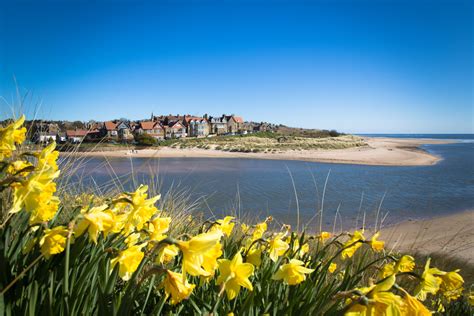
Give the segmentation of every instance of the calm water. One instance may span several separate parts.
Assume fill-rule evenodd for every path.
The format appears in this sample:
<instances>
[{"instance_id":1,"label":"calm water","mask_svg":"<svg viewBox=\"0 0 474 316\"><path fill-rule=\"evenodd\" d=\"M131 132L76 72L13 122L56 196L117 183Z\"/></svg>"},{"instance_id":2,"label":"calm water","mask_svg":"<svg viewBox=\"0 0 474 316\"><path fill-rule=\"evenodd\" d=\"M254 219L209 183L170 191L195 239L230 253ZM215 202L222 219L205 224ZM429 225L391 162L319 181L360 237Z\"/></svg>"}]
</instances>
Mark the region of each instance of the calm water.
<instances>
[{"instance_id":1,"label":"calm water","mask_svg":"<svg viewBox=\"0 0 474 316\"><path fill-rule=\"evenodd\" d=\"M359 208L366 213L367 222L375 221L375 212L381 203L381 217L387 215L384 223L392 223L409 218L425 218L438 215L448 214L474 208L474 142L461 142L452 144L423 146L428 151L445 159L433 166L413 167L391 167L267 160L195 158L133 159L133 167L138 179L148 179L152 173L163 183L163 192L172 185L190 189L195 198L204 197L206 202L202 204L202 211L210 216L210 210L218 216L231 210L238 210L253 217L260 218L270 214L280 221L294 225L296 221L296 200L290 175L292 175L295 183L299 203L301 222L316 226L315 211L320 208L325 178L329 175L324 204L324 225L332 228L337 208L340 214L337 218L337 226L347 228L355 224ZM111 168L106 166L103 159L93 158L88 161L81 174L86 180L102 184L109 182L111 178ZM131 162L128 158L109 159L114 172L120 175L129 173L131 169Z\"/></svg>"}]
</instances>

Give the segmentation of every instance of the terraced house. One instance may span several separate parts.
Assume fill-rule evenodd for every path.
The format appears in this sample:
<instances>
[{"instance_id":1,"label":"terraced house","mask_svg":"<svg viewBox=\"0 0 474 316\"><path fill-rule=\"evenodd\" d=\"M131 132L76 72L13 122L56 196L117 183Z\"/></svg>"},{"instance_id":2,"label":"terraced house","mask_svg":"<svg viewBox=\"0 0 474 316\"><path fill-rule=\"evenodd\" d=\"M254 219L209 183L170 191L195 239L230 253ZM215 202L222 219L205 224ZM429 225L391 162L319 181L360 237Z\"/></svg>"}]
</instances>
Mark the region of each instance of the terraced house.
<instances>
[{"instance_id":1,"label":"terraced house","mask_svg":"<svg viewBox=\"0 0 474 316\"><path fill-rule=\"evenodd\" d=\"M188 136L193 137L205 137L210 134L209 133L209 125L208 120L202 117L195 117L187 115L184 118L184 123L186 127Z\"/></svg>"},{"instance_id":2,"label":"terraced house","mask_svg":"<svg viewBox=\"0 0 474 316\"><path fill-rule=\"evenodd\" d=\"M210 129L210 133L212 134L219 135L223 135L227 133L228 132L228 128L227 123L228 123L227 119L225 115L223 115L219 117L212 117L212 115L209 119Z\"/></svg>"},{"instance_id":3,"label":"terraced house","mask_svg":"<svg viewBox=\"0 0 474 316\"><path fill-rule=\"evenodd\" d=\"M161 123L160 122L148 121L141 121L143 122L139 122L134 131L137 134L146 134L158 140L163 140L165 137L165 129Z\"/></svg>"}]
</instances>

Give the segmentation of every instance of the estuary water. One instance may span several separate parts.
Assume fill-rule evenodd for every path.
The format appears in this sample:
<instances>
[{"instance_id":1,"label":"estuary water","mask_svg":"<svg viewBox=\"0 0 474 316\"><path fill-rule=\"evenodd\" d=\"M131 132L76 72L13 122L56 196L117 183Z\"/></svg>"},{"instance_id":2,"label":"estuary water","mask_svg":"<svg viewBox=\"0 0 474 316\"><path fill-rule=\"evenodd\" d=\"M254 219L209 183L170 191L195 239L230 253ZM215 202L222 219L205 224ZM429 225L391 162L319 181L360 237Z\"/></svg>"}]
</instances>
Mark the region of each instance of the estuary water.
<instances>
[{"instance_id":1,"label":"estuary water","mask_svg":"<svg viewBox=\"0 0 474 316\"><path fill-rule=\"evenodd\" d=\"M444 158L434 166L405 167L376 166L269 160L220 158L164 158L160 159L138 158L108 158L107 164L103 158L88 158L83 167L76 172L87 183L105 185L113 183L111 179L117 176L128 178L132 169L138 182L147 182L153 179L161 184L163 193L171 187L188 189L194 198L200 201L200 211L206 216L219 216L233 212L256 220L271 215L279 222L296 225L298 208L300 215L300 223L312 230L320 224L316 213L323 207L323 225L327 228L346 229L361 225L364 218L367 226L373 225L377 219L385 224L392 224L403 220L427 218L454 213L474 208L474 143L472 137L458 136L461 142L439 145L423 145L424 150ZM436 135L423 135L427 138L436 138ZM126 189L132 190L131 185L125 185ZM323 192L327 181L323 204Z\"/></svg>"}]
</instances>

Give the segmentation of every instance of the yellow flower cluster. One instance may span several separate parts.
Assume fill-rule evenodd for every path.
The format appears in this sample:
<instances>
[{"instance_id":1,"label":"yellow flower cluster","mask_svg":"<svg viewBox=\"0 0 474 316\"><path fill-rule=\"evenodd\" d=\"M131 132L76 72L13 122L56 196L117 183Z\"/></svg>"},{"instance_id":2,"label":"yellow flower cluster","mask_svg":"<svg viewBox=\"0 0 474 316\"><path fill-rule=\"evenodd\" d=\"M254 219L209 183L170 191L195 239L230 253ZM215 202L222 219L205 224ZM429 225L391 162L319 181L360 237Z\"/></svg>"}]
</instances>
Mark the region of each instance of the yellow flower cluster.
<instances>
[{"instance_id":1,"label":"yellow flower cluster","mask_svg":"<svg viewBox=\"0 0 474 316\"><path fill-rule=\"evenodd\" d=\"M0 160L3 160L12 156L12 154L16 149L16 145L20 145L25 139L26 132L26 128L22 126L25 120L25 116L23 114L19 119L3 128L0 128Z\"/></svg>"},{"instance_id":2,"label":"yellow flower cluster","mask_svg":"<svg viewBox=\"0 0 474 316\"><path fill-rule=\"evenodd\" d=\"M366 315L429 315L433 314L421 303L426 299L428 293L435 294L441 291L448 300L457 299L462 293L464 281L458 273L460 271L445 272L435 268L430 268L430 259L427 260L423 273L420 277L420 281L413 296L408 291L396 284L397 276L401 276L405 273L413 273L415 266L415 261L413 257L405 255L396 261L389 263L382 267L378 282L367 287L355 289L348 303L345 315L353 316ZM391 290L395 288L403 295L402 296L394 294Z\"/></svg>"}]
</instances>

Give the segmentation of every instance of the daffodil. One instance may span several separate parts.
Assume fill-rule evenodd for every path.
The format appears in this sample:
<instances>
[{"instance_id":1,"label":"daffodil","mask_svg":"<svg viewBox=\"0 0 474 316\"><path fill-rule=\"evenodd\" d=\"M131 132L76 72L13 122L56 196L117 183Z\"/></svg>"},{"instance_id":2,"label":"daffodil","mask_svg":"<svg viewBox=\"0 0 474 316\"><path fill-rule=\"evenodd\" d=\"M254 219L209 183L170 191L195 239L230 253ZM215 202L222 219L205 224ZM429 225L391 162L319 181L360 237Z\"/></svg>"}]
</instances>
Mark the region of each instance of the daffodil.
<instances>
[{"instance_id":1,"label":"daffodil","mask_svg":"<svg viewBox=\"0 0 474 316\"><path fill-rule=\"evenodd\" d=\"M300 248L300 244L298 239L294 239L292 247L292 251L295 253L296 257L301 257L308 253L309 251L309 245L308 243L304 243ZM287 239L287 243L291 243L291 239L290 235Z\"/></svg>"},{"instance_id":2,"label":"daffodil","mask_svg":"<svg viewBox=\"0 0 474 316\"><path fill-rule=\"evenodd\" d=\"M37 155L38 159L37 169L41 172L44 173L46 172L53 173L57 172L58 170L57 160L59 156L59 152L55 150L57 144L53 142L46 147Z\"/></svg>"},{"instance_id":3,"label":"daffodil","mask_svg":"<svg viewBox=\"0 0 474 316\"><path fill-rule=\"evenodd\" d=\"M23 208L30 213L30 224L36 224L49 221L55 216L59 207L59 199L53 195L56 191L56 185L54 181L59 175L56 163L57 155L53 154L56 143L52 143L39 154L39 161L34 171L30 173L29 177L25 180L19 183L13 184L13 204L10 212L14 213L18 212Z\"/></svg>"},{"instance_id":4,"label":"daffodil","mask_svg":"<svg viewBox=\"0 0 474 316\"><path fill-rule=\"evenodd\" d=\"M264 222L263 222L256 224L253 230L252 237L252 242L262 238L268 227L267 222L269 222L273 220L274 219L270 216L271 217L267 217Z\"/></svg>"},{"instance_id":5,"label":"daffodil","mask_svg":"<svg viewBox=\"0 0 474 316\"><path fill-rule=\"evenodd\" d=\"M430 263L431 259L429 258L426 263L423 273L421 277L421 281L415 290L415 295L419 300L424 301L426 298L428 293L435 294L439 291L440 286L442 282L442 279L436 275L441 271L435 268L430 268Z\"/></svg>"},{"instance_id":6,"label":"daffodil","mask_svg":"<svg viewBox=\"0 0 474 316\"><path fill-rule=\"evenodd\" d=\"M472 308L473 305L474 307L474 291L470 290L468 298L468 302Z\"/></svg>"},{"instance_id":7,"label":"daffodil","mask_svg":"<svg viewBox=\"0 0 474 316\"><path fill-rule=\"evenodd\" d=\"M322 232L315 237L322 241L323 242L328 239L331 238L331 233L323 231L324 232Z\"/></svg>"},{"instance_id":8,"label":"daffodil","mask_svg":"<svg viewBox=\"0 0 474 316\"><path fill-rule=\"evenodd\" d=\"M241 252L237 252L232 260L224 259L219 260L219 270L220 274L217 280L217 284L219 285L223 284L229 300L232 300L239 294L241 286L242 287L246 288L252 292L253 288L252 284L248 278L253 274L254 270L254 266L249 263L243 263L242 257L240 253Z\"/></svg>"},{"instance_id":9,"label":"daffodil","mask_svg":"<svg viewBox=\"0 0 474 316\"><path fill-rule=\"evenodd\" d=\"M397 262L396 266L396 270L399 272L410 272L414 270L415 266L415 259L411 256L407 255L403 255Z\"/></svg>"},{"instance_id":10,"label":"daffodil","mask_svg":"<svg viewBox=\"0 0 474 316\"><path fill-rule=\"evenodd\" d=\"M23 114L18 120L6 126L7 127L0 128L0 161L6 159L4 158L9 158L16 149L16 145L21 144L25 139L26 131L26 127L21 127L25 121L25 117Z\"/></svg>"},{"instance_id":11,"label":"daffodil","mask_svg":"<svg viewBox=\"0 0 474 316\"><path fill-rule=\"evenodd\" d=\"M341 254L342 258L344 259L352 257L357 250L359 248L362 246L362 242L365 241L365 236L364 238L363 232L357 231L355 231L350 240L347 241L343 246L344 249Z\"/></svg>"},{"instance_id":12,"label":"daffodil","mask_svg":"<svg viewBox=\"0 0 474 316\"><path fill-rule=\"evenodd\" d=\"M171 222L171 218L170 217L166 217L162 218L158 217L150 221L148 228L150 232L150 239L153 240L158 241L162 239L163 234L164 234L169 231L169 226Z\"/></svg>"},{"instance_id":13,"label":"daffodil","mask_svg":"<svg viewBox=\"0 0 474 316\"><path fill-rule=\"evenodd\" d=\"M156 262L161 264L165 264L169 262L175 258L179 253L179 249L176 245L170 244L172 245L167 245L163 247L160 249L156 258Z\"/></svg>"},{"instance_id":14,"label":"daffodil","mask_svg":"<svg viewBox=\"0 0 474 316\"><path fill-rule=\"evenodd\" d=\"M216 221L214 225L211 227L210 231L220 230L226 236L230 236L233 230L235 223L231 222L233 221L235 217L230 216L226 216L224 219L220 219Z\"/></svg>"},{"instance_id":15,"label":"daffodil","mask_svg":"<svg viewBox=\"0 0 474 316\"><path fill-rule=\"evenodd\" d=\"M203 269L207 272L212 276L214 275L214 271L218 268L218 264L217 260L222 254L222 247L220 243L216 243L213 247L210 248L210 250L204 253L203 256L204 259L202 265Z\"/></svg>"},{"instance_id":16,"label":"daffodil","mask_svg":"<svg viewBox=\"0 0 474 316\"><path fill-rule=\"evenodd\" d=\"M158 210L154 205L160 198L160 194L152 198L148 199L148 186L142 185L133 193L126 193L120 197L115 202L115 208L116 212L121 213L122 216L117 218L122 221L123 225L122 233L126 235L130 234L135 230L140 231Z\"/></svg>"},{"instance_id":17,"label":"daffodil","mask_svg":"<svg viewBox=\"0 0 474 316\"><path fill-rule=\"evenodd\" d=\"M141 262L145 254L140 250L143 248L144 244L141 245L135 245L128 248L124 250L119 252L118 256L111 260L111 264L112 270L118 263L119 267L119 275L124 281L128 281L137 269Z\"/></svg>"},{"instance_id":18,"label":"daffodil","mask_svg":"<svg viewBox=\"0 0 474 316\"><path fill-rule=\"evenodd\" d=\"M419 300L412 296L406 291L404 289L400 288L400 289L404 294L403 300L404 304L403 309L403 314L405 315L422 316L431 316L432 314Z\"/></svg>"},{"instance_id":19,"label":"daffodil","mask_svg":"<svg viewBox=\"0 0 474 316\"><path fill-rule=\"evenodd\" d=\"M41 252L45 258L49 259L53 255L58 254L64 251L66 244L67 240L68 232L67 228L63 226L58 226L51 229L46 229L43 236L40 240L39 244L40 246Z\"/></svg>"},{"instance_id":20,"label":"daffodil","mask_svg":"<svg viewBox=\"0 0 474 316\"><path fill-rule=\"evenodd\" d=\"M378 238L380 236L380 232L378 232L374 234L369 242L370 245L374 251L379 252L383 250L384 248L385 243L383 241L379 241Z\"/></svg>"},{"instance_id":21,"label":"daffodil","mask_svg":"<svg viewBox=\"0 0 474 316\"><path fill-rule=\"evenodd\" d=\"M75 237L81 236L86 230L88 231L89 239L96 244L97 242L97 238L100 232L103 232L105 237L106 237L109 232L111 232L114 226L115 222L114 214L109 211L105 211L109 208L106 204L98 207L94 207L87 211L85 209L81 212L83 217L78 223L74 231Z\"/></svg>"},{"instance_id":22,"label":"daffodil","mask_svg":"<svg viewBox=\"0 0 474 316\"><path fill-rule=\"evenodd\" d=\"M256 267L258 267L260 266L262 261L261 256L262 252L262 248L255 244L254 244L247 253L245 260L246 262L250 263Z\"/></svg>"},{"instance_id":23,"label":"daffodil","mask_svg":"<svg viewBox=\"0 0 474 316\"><path fill-rule=\"evenodd\" d=\"M30 162L22 160L18 160L9 164L8 169L7 167L7 172L11 174L16 174L20 176L27 176L32 170L33 166Z\"/></svg>"},{"instance_id":24,"label":"daffodil","mask_svg":"<svg viewBox=\"0 0 474 316\"><path fill-rule=\"evenodd\" d=\"M283 279L284 282L289 285L294 285L298 284L302 282L306 279L306 275L311 273L315 270L304 267L304 262L296 259L291 259L290 262L279 267L279 269L272 278L274 280L279 280Z\"/></svg>"},{"instance_id":25,"label":"daffodil","mask_svg":"<svg viewBox=\"0 0 474 316\"><path fill-rule=\"evenodd\" d=\"M395 274L399 272L410 272L414 270L415 265L415 261L413 257L408 255L405 255L395 262L387 263L389 264L384 265L381 271L380 276L382 278L388 277L390 275Z\"/></svg>"},{"instance_id":26,"label":"daffodil","mask_svg":"<svg viewBox=\"0 0 474 316\"><path fill-rule=\"evenodd\" d=\"M330 264L328 268L328 270L330 273L334 273L337 268L337 264L333 262L331 263Z\"/></svg>"},{"instance_id":27,"label":"daffodil","mask_svg":"<svg viewBox=\"0 0 474 316\"><path fill-rule=\"evenodd\" d=\"M127 246L128 247L138 244L141 240L142 235L139 233L133 233L129 235L128 235L124 242Z\"/></svg>"},{"instance_id":28,"label":"daffodil","mask_svg":"<svg viewBox=\"0 0 474 316\"><path fill-rule=\"evenodd\" d=\"M268 242L268 248L269 256L272 261L276 262L280 256L281 256L288 250L289 246L283 239L285 237L286 233L280 233L276 235Z\"/></svg>"},{"instance_id":29,"label":"daffodil","mask_svg":"<svg viewBox=\"0 0 474 316\"><path fill-rule=\"evenodd\" d=\"M183 274L170 271L166 269L166 276L164 282L164 289L167 297L171 296L171 304L173 305L178 303L183 300L188 299L192 292L195 286L194 284L189 284L187 280Z\"/></svg>"},{"instance_id":30,"label":"daffodil","mask_svg":"<svg viewBox=\"0 0 474 316\"><path fill-rule=\"evenodd\" d=\"M193 237L187 241L178 241L177 245L183 254L183 274L189 274L193 276L204 276L206 277L212 274L202 267L204 266L208 267L213 265L215 260L214 256L210 257L206 256L207 252L211 251L215 252L217 245L221 248L220 241L222 234L221 230L212 232L204 233Z\"/></svg>"},{"instance_id":31,"label":"daffodil","mask_svg":"<svg viewBox=\"0 0 474 316\"><path fill-rule=\"evenodd\" d=\"M456 271L447 272L443 274L439 275L442 281L440 289L444 296L450 300L455 300L461 296L463 291L463 287L464 281L461 275L458 272L461 270L454 270Z\"/></svg>"},{"instance_id":32,"label":"daffodil","mask_svg":"<svg viewBox=\"0 0 474 316\"><path fill-rule=\"evenodd\" d=\"M359 302L355 304L353 304L345 314L347 316L385 315L389 316L403 315L404 307L404 300L399 296L387 291L378 291L376 285L372 286L358 289L365 297L364 303Z\"/></svg>"}]
</instances>

